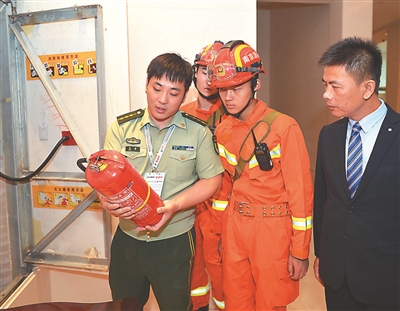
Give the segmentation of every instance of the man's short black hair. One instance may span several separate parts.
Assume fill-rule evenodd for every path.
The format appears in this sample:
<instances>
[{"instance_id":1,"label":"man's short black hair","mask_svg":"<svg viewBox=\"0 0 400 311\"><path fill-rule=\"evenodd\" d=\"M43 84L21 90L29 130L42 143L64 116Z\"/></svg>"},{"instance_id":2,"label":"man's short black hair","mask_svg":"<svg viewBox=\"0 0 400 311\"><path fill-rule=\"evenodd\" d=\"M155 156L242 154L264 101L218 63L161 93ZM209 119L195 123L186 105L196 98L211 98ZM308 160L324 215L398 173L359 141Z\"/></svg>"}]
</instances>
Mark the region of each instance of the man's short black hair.
<instances>
[{"instance_id":1,"label":"man's short black hair","mask_svg":"<svg viewBox=\"0 0 400 311\"><path fill-rule=\"evenodd\" d=\"M161 78L165 75L167 79L173 82L184 82L185 91L188 91L192 82L193 72L192 65L178 54L174 53L166 53L158 56L151 61L147 69L147 78L149 82L152 77Z\"/></svg>"},{"instance_id":2,"label":"man's short black hair","mask_svg":"<svg viewBox=\"0 0 400 311\"><path fill-rule=\"evenodd\" d=\"M354 77L355 81L359 84L364 81L370 79L374 80L376 85L375 88L375 93L378 93L380 82L382 63L382 55L377 45L371 39L363 39L359 37L350 37L342 40L329 47L319 60L318 64L325 67L330 66L344 66L346 71L347 72Z\"/></svg>"}]
</instances>

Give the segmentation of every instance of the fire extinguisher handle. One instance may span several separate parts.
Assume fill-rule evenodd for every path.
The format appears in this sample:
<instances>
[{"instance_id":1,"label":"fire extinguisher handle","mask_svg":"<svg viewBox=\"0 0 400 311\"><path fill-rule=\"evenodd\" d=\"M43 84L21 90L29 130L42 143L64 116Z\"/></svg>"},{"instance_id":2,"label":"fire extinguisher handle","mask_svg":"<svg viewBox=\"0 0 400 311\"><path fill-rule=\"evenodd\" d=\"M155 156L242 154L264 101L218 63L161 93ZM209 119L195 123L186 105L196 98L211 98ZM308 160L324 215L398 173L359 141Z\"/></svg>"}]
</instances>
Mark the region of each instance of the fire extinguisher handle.
<instances>
[{"instance_id":1,"label":"fire extinguisher handle","mask_svg":"<svg viewBox=\"0 0 400 311\"><path fill-rule=\"evenodd\" d=\"M83 164L83 163L87 163L87 159L85 158L80 158L82 159L78 159L77 161L77 165L84 173L86 170L86 168Z\"/></svg>"}]
</instances>

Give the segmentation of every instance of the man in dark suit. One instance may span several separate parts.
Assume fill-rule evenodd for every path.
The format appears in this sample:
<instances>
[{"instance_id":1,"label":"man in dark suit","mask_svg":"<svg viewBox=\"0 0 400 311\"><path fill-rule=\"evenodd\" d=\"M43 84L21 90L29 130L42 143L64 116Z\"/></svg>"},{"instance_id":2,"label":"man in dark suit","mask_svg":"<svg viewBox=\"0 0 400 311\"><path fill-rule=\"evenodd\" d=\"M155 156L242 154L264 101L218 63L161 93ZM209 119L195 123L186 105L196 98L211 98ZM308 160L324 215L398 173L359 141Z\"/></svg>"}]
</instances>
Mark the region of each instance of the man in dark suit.
<instances>
[{"instance_id":1,"label":"man in dark suit","mask_svg":"<svg viewBox=\"0 0 400 311\"><path fill-rule=\"evenodd\" d=\"M400 186L399 161L400 157L399 140L400 115L392 109L378 97L382 60L381 52L372 41L355 37L342 40L328 48L318 62L324 69L323 78L325 89L323 96L329 109L333 115L342 119L322 128L318 144L315 183L314 224L314 239L316 259L314 265L315 276L325 287L325 299L328 310L399 310L400 248L399 236Z\"/></svg>"}]
</instances>

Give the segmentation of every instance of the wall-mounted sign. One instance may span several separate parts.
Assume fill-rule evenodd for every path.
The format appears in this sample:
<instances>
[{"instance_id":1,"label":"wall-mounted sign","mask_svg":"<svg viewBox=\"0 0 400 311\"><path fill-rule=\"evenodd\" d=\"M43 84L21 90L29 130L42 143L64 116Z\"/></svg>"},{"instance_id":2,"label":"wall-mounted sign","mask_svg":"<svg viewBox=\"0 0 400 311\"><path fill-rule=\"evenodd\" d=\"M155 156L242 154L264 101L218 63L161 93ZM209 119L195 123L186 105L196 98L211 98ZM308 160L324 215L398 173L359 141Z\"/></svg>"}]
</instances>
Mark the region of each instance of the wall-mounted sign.
<instances>
[{"instance_id":1,"label":"wall-mounted sign","mask_svg":"<svg viewBox=\"0 0 400 311\"><path fill-rule=\"evenodd\" d=\"M68 78L91 77L96 76L96 51L90 51L88 52L77 52L54 54L43 55L39 57L50 78ZM40 80L37 71L26 56L26 68L27 80Z\"/></svg>"},{"instance_id":2,"label":"wall-mounted sign","mask_svg":"<svg viewBox=\"0 0 400 311\"><path fill-rule=\"evenodd\" d=\"M33 206L36 208L45 208L62 209L71 210L77 206L93 189L90 187L59 186L55 185L50 186L42 185L32 185L32 190ZM102 211L102 206L100 202L94 201L86 210L97 211Z\"/></svg>"}]
</instances>

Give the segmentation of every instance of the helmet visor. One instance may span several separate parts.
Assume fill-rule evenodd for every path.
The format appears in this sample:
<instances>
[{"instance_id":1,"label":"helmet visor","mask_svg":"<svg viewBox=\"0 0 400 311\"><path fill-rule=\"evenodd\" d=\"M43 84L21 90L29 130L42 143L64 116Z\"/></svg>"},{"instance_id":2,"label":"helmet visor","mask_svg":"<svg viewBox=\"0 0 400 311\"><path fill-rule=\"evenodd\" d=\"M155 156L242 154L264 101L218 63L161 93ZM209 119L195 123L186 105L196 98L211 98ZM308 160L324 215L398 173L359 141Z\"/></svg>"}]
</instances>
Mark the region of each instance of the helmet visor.
<instances>
[{"instance_id":1,"label":"helmet visor","mask_svg":"<svg viewBox=\"0 0 400 311\"><path fill-rule=\"evenodd\" d=\"M219 63L221 64L208 65L207 68L207 75L209 80L211 81L214 77L219 81L226 81L233 78L237 74L237 70L235 65L228 63Z\"/></svg>"}]
</instances>

